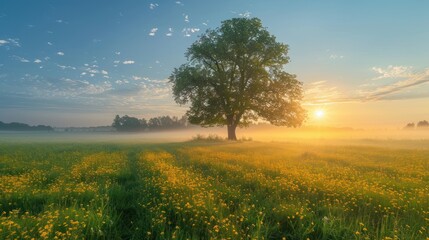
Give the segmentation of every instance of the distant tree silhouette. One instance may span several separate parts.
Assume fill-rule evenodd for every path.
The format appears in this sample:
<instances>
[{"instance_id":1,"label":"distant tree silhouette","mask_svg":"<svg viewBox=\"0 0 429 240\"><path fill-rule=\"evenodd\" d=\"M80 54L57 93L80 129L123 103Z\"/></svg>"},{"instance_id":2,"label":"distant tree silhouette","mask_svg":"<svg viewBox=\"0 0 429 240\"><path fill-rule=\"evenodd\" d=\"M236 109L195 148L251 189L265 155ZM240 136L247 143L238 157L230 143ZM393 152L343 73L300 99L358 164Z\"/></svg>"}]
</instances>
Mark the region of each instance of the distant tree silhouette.
<instances>
[{"instance_id":1,"label":"distant tree silhouette","mask_svg":"<svg viewBox=\"0 0 429 240\"><path fill-rule=\"evenodd\" d=\"M157 129L161 128L161 122L159 118L158 117L154 117L154 118L149 119L148 123L148 127L151 129Z\"/></svg>"},{"instance_id":2,"label":"distant tree silhouette","mask_svg":"<svg viewBox=\"0 0 429 240\"><path fill-rule=\"evenodd\" d=\"M181 119L179 119L179 122L178 120L180 126L186 126L184 127L188 126L188 119L186 115L183 115Z\"/></svg>"},{"instance_id":3,"label":"distant tree silhouette","mask_svg":"<svg viewBox=\"0 0 429 240\"><path fill-rule=\"evenodd\" d=\"M122 126L125 131L133 131L142 129L142 127L140 123L139 119L138 119L134 117L130 117L127 115L125 115L122 119Z\"/></svg>"},{"instance_id":4,"label":"distant tree silhouette","mask_svg":"<svg viewBox=\"0 0 429 240\"><path fill-rule=\"evenodd\" d=\"M144 128L145 127L141 125L140 120L134 117L131 117L127 115L120 117L117 114L113 122L112 127L113 127L120 131L134 131L143 130Z\"/></svg>"},{"instance_id":5,"label":"distant tree silhouette","mask_svg":"<svg viewBox=\"0 0 429 240\"><path fill-rule=\"evenodd\" d=\"M406 129L414 129L415 127L415 123L409 123L403 128Z\"/></svg>"},{"instance_id":6,"label":"distant tree silhouette","mask_svg":"<svg viewBox=\"0 0 429 240\"><path fill-rule=\"evenodd\" d=\"M121 129L122 125L121 127L121 117L118 115L117 114L112 124L112 128L113 127L118 130Z\"/></svg>"},{"instance_id":7,"label":"distant tree silhouette","mask_svg":"<svg viewBox=\"0 0 429 240\"><path fill-rule=\"evenodd\" d=\"M420 120L417 124L417 128L428 128L429 126L429 122L425 120L421 121Z\"/></svg>"},{"instance_id":8,"label":"distant tree silhouette","mask_svg":"<svg viewBox=\"0 0 429 240\"><path fill-rule=\"evenodd\" d=\"M148 128L148 124L147 120L143 118L144 119L140 119L139 121L141 126L141 128L145 129Z\"/></svg>"},{"instance_id":9,"label":"distant tree silhouette","mask_svg":"<svg viewBox=\"0 0 429 240\"><path fill-rule=\"evenodd\" d=\"M17 131L51 131L55 130L50 126L40 125L35 126L31 126L27 124L17 122L5 123L0 121L0 130Z\"/></svg>"},{"instance_id":10,"label":"distant tree silhouette","mask_svg":"<svg viewBox=\"0 0 429 240\"><path fill-rule=\"evenodd\" d=\"M112 126L118 131L134 131L155 130L174 129L187 127L188 125L186 116L183 116L179 119L178 117L162 116L150 118L149 120L143 119L145 118L140 119L126 115L122 117L116 115L113 121Z\"/></svg>"}]
</instances>

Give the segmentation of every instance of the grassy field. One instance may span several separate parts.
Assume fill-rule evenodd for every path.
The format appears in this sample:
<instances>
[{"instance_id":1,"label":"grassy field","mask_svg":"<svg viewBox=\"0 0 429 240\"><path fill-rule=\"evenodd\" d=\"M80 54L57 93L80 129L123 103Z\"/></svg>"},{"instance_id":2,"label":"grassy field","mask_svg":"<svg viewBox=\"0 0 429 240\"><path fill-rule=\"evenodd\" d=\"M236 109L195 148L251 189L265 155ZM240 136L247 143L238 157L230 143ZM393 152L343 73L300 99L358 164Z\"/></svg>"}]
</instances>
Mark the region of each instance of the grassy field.
<instances>
[{"instance_id":1,"label":"grassy field","mask_svg":"<svg viewBox=\"0 0 429 240\"><path fill-rule=\"evenodd\" d=\"M210 142L193 142L166 144L88 144L54 143L36 144L26 143L0 143L0 239L225 239L429 239L429 148L420 143L418 148L398 147L398 143L380 142L370 145L337 145L304 143Z\"/></svg>"}]
</instances>

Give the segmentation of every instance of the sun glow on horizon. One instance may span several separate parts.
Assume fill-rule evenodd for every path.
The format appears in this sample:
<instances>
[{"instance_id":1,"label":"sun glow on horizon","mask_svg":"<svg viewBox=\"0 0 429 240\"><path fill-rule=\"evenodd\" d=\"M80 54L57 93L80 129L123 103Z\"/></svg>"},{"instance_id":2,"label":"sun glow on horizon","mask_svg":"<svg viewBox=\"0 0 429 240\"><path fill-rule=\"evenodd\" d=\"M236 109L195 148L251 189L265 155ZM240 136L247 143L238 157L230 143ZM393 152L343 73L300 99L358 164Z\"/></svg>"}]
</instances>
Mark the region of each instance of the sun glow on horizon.
<instances>
[{"instance_id":1,"label":"sun glow on horizon","mask_svg":"<svg viewBox=\"0 0 429 240\"><path fill-rule=\"evenodd\" d=\"M317 109L316 111L315 109L314 116L318 119L320 119L324 117L325 113L326 112L322 109Z\"/></svg>"}]
</instances>

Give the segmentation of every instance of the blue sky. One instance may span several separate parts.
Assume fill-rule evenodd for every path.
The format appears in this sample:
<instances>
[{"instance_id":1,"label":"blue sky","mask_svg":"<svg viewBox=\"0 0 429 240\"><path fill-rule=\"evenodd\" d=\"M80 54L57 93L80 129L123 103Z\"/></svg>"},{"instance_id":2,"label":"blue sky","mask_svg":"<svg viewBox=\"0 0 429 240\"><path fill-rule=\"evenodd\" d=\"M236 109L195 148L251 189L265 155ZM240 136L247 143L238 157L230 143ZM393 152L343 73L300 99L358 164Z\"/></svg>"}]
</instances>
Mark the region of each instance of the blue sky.
<instances>
[{"instance_id":1,"label":"blue sky","mask_svg":"<svg viewBox=\"0 0 429 240\"><path fill-rule=\"evenodd\" d=\"M309 112L309 124L314 123L310 113L315 109L323 108L326 112L325 124L345 125L371 125L375 122L387 122L393 125L429 118L429 113L425 104L429 102L429 30L428 1L300 1L283 0L175 1L92 1L72 0L40 1L6 0L0 2L0 121L8 122L13 121L60 126L110 125L115 114L126 114L146 118L157 115L182 115L186 110L186 106L179 106L172 100L170 88L167 79L173 69L186 61L184 54L187 48L208 28L217 28L223 20L235 17L258 17L278 41L289 44L291 63L284 67L288 72L296 74L305 87L305 105Z\"/></svg>"}]
</instances>

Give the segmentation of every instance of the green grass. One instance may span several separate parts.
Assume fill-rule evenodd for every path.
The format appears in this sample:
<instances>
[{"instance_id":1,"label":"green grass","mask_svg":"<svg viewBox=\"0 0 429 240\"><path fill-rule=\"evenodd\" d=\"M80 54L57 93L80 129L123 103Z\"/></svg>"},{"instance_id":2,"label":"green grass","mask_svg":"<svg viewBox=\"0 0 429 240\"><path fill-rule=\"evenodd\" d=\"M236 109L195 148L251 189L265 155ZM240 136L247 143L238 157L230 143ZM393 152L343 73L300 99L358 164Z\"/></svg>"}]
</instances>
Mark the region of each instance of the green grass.
<instances>
[{"instance_id":1,"label":"green grass","mask_svg":"<svg viewBox=\"0 0 429 240\"><path fill-rule=\"evenodd\" d=\"M0 239L76 239L316 239L429 239L429 147L410 148L390 145L388 141L356 145L296 143L267 143L247 142L229 143L216 139L212 141L196 139L192 142L168 144L94 144L29 143L0 144Z\"/></svg>"}]
</instances>

